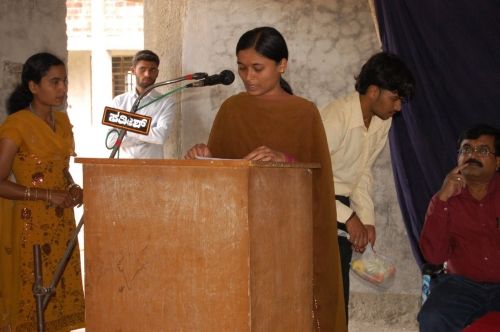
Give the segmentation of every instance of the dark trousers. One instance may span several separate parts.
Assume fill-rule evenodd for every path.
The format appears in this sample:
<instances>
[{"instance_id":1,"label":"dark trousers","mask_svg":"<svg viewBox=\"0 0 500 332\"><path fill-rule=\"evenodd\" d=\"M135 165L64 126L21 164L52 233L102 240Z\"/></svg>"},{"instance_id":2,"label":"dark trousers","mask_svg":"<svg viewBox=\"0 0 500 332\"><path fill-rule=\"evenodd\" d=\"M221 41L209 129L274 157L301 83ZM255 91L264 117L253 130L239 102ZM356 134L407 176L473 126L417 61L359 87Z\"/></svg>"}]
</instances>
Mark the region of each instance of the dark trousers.
<instances>
[{"instance_id":1,"label":"dark trousers","mask_svg":"<svg viewBox=\"0 0 500 332\"><path fill-rule=\"evenodd\" d=\"M468 325L485 314L490 311L500 311L500 284L478 283L468 279L458 276L443 274L432 280L430 294L421 309L417 317L419 324L420 331L425 332L437 332L446 331L448 332L461 331Z\"/></svg>"},{"instance_id":2,"label":"dark trousers","mask_svg":"<svg viewBox=\"0 0 500 332\"><path fill-rule=\"evenodd\" d=\"M341 267L343 283L344 300L345 304L346 322L348 321L348 313L349 295L350 283L349 279L350 265L353 253L352 246L348 239L342 236L338 236L339 254L340 252ZM350 206L350 202L348 197L336 195L336 199L340 201L345 205ZM347 232L346 225L342 223L337 222L337 228L343 230Z\"/></svg>"}]
</instances>

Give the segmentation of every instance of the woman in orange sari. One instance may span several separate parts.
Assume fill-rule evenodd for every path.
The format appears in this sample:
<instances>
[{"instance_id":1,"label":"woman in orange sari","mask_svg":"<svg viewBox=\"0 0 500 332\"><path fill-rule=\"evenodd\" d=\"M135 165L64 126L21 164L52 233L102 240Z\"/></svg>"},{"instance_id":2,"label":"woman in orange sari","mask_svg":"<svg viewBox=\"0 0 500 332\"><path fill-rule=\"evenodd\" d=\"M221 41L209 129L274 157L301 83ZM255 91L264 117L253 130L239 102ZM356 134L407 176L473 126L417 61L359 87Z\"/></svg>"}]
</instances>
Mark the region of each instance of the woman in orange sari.
<instances>
[{"instance_id":1,"label":"woman in orange sari","mask_svg":"<svg viewBox=\"0 0 500 332\"><path fill-rule=\"evenodd\" d=\"M81 188L73 183L68 171L70 156L74 155L74 141L70 122L66 113L54 110L65 103L67 91L67 77L65 65L60 59L49 53L39 53L30 57L23 66L21 85L17 87L8 99L7 106L10 115L0 127L0 315L0 331L37 331L36 304L32 289L34 281L33 244L39 244L42 252L43 281L46 285L51 281L57 266L75 229L73 207L82 203L83 193ZM84 304L79 252L77 245L44 314L46 331L68 331L84 326Z\"/></svg>"}]
</instances>

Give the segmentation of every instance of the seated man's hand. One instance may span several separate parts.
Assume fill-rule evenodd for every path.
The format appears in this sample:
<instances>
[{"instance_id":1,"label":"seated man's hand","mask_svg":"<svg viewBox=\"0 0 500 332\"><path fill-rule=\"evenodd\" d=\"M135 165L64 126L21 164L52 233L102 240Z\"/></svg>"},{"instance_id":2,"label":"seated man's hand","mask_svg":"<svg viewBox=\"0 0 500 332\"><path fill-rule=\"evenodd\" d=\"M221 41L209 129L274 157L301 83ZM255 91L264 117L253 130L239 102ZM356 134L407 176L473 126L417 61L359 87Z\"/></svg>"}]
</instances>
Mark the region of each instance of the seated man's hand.
<instances>
[{"instance_id":1,"label":"seated man's hand","mask_svg":"<svg viewBox=\"0 0 500 332\"><path fill-rule=\"evenodd\" d=\"M354 250L358 252L362 252L368 243L368 234L367 230L357 215L353 214L350 219L346 223L346 227L350 237L349 239L353 246Z\"/></svg>"},{"instance_id":2,"label":"seated man's hand","mask_svg":"<svg viewBox=\"0 0 500 332\"><path fill-rule=\"evenodd\" d=\"M204 157L208 158L212 157L212 155L207 145L202 143L194 145L190 150L189 149L184 157L184 159L196 159L196 157Z\"/></svg>"},{"instance_id":3,"label":"seated man's hand","mask_svg":"<svg viewBox=\"0 0 500 332\"><path fill-rule=\"evenodd\" d=\"M451 197L459 194L466 185L466 181L465 177L461 174L461 170L469 165L466 163L456 167L449 173L447 175L443 183L441 188L438 193L438 198L443 201L447 201Z\"/></svg>"}]
</instances>

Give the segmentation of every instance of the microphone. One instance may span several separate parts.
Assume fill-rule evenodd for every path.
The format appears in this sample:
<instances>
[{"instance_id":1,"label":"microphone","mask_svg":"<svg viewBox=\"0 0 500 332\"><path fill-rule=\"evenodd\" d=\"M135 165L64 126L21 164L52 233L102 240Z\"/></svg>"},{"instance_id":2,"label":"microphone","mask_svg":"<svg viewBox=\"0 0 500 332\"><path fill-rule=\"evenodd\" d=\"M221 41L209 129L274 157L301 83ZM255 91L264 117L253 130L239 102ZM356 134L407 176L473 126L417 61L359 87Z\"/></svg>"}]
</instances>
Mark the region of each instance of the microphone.
<instances>
[{"instance_id":1,"label":"microphone","mask_svg":"<svg viewBox=\"0 0 500 332\"><path fill-rule=\"evenodd\" d=\"M189 84L185 87L199 87L215 85L219 84L228 85L232 84L235 78L234 74L232 71L228 70L224 70L218 74L212 75L205 78Z\"/></svg>"}]
</instances>

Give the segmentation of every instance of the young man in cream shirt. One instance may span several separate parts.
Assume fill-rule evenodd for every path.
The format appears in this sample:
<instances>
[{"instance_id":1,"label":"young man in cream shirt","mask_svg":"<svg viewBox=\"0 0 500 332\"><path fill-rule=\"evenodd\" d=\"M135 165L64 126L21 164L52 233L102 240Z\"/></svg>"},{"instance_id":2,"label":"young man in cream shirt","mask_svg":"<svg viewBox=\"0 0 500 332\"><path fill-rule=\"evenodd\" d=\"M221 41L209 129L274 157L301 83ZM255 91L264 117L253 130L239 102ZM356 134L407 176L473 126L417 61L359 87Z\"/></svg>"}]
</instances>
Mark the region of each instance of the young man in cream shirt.
<instances>
[{"instance_id":1,"label":"young man in cream shirt","mask_svg":"<svg viewBox=\"0 0 500 332\"><path fill-rule=\"evenodd\" d=\"M349 270L353 249L359 252L363 251L369 242L373 246L376 238L374 208L372 197L372 166L386 143L393 115L401 111L402 103L412 97L414 92L414 79L409 69L396 55L383 52L374 55L363 65L354 85L357 92L332 102L321 111L330 151L335 186L338 230L349 233L349 239L339 235L339 250L340 250L346 310L346 316L349 300Z\"/></svg>"}]
</instances>

